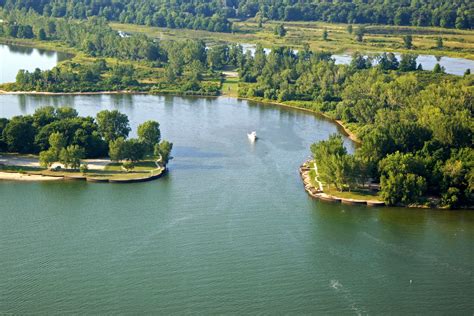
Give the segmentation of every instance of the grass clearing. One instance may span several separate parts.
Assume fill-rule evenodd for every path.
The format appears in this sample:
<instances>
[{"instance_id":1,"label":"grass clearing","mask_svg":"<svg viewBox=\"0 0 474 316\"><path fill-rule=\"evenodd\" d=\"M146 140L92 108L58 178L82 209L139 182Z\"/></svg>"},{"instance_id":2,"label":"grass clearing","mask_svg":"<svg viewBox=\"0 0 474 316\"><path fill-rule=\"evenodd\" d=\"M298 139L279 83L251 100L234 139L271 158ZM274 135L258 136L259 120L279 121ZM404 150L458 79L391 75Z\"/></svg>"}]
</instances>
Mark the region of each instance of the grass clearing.
<instances>
[{"instance_id":1,"label":"grass clearing","mask_svg":"<svg viewBox=\"0 0 474 316\"><path fill-rule=\"evenodd\" d=\"M360 200L381 200L381 198L378 191L372 191L368 189L358 189L348 192L350 191L339 192L335 187L331 186L326 186L325 184L324 189L324 193L328 194L329 195L341 198Z\"/></svg>"},{"instance_id":2,"label":"grass clearing","mask_svg":"<svg viewBox=\"0 0 474 316\"><path fill-rule=\"evenodd\" d=\"M223 83L222 90L222 95L224 95L234 97L238 97L238 90L239 78L237 77L227 77Z\"/></svg>"},{"instance_id":3,"label":"grass clearing","mask_svg":"<svg viewBox=\"0 0 474 316\"><path fill-rule=\"evenodd\" d=\"M338 24L319 22L295 22L267 21L261 29L254 20L234 21L235 33L223 33L184 29L171 29L119 23L110 23L112 28L130 33L138 33L145 34L151 37L162 39L202 39L209 45L224 43L254 44L259 43L266 47L270 47L282 45L301 49L305 43L309 44L312 50L320 51L324 50L339 53L356 51L371 52L392 51L402 53L409 52L419 54L426 54L443 56L460 57L474 59L474 31L468 30L445 29L430 27L419 27L375 25L369 25L365 26L367 32L362 43L356 42L353 34L347 33L347 24ZM411 34L413 38L414 49L408 50L404 48L402 37L406 34ZM284 23L288 35L281 38L274 34L275 25ZM443 37L444 46L441 50L436 48L436 37ZM328 40L323 40L322 35L324 28L329 32ZM354 31L359 25L353 25Z\"/></svg>"}]
</instances>

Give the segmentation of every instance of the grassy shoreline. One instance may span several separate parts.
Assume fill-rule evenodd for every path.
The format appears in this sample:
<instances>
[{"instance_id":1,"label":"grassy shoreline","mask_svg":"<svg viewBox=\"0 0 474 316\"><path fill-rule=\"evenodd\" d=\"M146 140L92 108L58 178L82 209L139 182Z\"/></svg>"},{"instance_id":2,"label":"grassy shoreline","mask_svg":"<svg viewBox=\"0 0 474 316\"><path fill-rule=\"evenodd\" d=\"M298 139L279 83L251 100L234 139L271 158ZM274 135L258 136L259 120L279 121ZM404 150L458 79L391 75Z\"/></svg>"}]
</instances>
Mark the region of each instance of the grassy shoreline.
<instances>
[{"instance_id":1,"label":"grassy shoreline","mask_svg":"<svg viewBox=\"0 0 474 316\"><path fill-rule=\"evenodd\" d=\"M121 169L121 164L111 163L103 169L92 169L83 173L77 170L66 169L55 171L40 167L23 165L0 165L0 180L29 180L26 177L32 176L31 181L48 181L54 178L61 180L79 180L93 182L121 182L126 183L147 181L156 179L162 175L166 170L165 168L158 168L153 161L145 161L137 163L135 170L128 172Z\"/></svg>"},{"instance_id":2,"label":"grassy shoreline","mask_svg":"<svg viewBox=\"0 0 474 316\"><path fill-rule=\"evenodd\" d=\"M474 59L474 31L468 30L445 29L432 27L419 27L376 25L365 25L367 33L364 42L356 42L353 35L347 32L347 24L341 24L318 22L267 21L261 29L253 19L233 22L236 30L232 33L211 32L200 30L178 29L172 29L131 24L115 23L109 23L113 29L130 33L141 34L160 39L201 39L210 45L224 43L255 44L259 43L268 48L276 46L287 46L301 49L306 42L313 51L331 51L337 53L351 52L358 51L372 53L384 51L388 52L407 53ZM404 48L402 38L403 34L412 34L414 47L410 50ZM282 22L289 33L284 37L279 37L274 34L274 27ZM440 49L436 48L436 37L443 37L444 47ZM329 33L328 40L322 40L322 33L325 28ZM354 25L354 31L359 25Z\"/></svg>"}]
</instances>

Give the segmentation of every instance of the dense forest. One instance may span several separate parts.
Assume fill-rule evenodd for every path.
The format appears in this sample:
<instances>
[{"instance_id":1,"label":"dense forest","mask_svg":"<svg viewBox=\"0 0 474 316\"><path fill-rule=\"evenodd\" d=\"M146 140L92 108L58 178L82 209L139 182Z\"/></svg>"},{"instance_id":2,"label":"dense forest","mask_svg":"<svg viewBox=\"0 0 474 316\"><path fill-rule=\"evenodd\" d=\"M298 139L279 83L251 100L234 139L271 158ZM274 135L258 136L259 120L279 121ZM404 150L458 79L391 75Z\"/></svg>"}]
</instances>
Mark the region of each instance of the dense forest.
<instances>
[{"instance_id":1,"label":"dense forest","mask_svg":"<svg viewBox=\"0 0 474 316\"><path fill-rule=\"evenodd\" d=\"M85 1L63 0L0 0L0 6L9 11L14 9L27 10L33 10L44 16L84 19L93 16L103 17L110 21L173 28L203 29L211 31L228 32L232 31L232 25L228 18L236 18L245 19L253 17L264 19L294 21L322 21L340 23L372 23L393 25L438 26L448 28L469 29L474 26L474 5L472 1L466 0L454 0L450 1L436 0L419 0L415 1L403 0L373 0L359 1L355 0L339 1L307 0L292 1L274 0L180 0L175 1L155 0L144 1L138 0L97 0Z\"/></svg>"},{"instance_id":2,"label":"dense forest","mask_svg":"<svg viewBox=\"0 0 474 316\"><path fill-rule=\"evenodd\" d=\"M259 45L254 56L246 55L240 69L241 83L239 89L239 96L287 102L292 105L324 113L337 120L341 120L360 137L362 143L354 155L347 153L340 138L336 137L312 146L312 151L324 182L333 185L340 191L363 187L370 182L380 183L382 196L389 205L427 203L426 196L442 197L437 203L452 207L472 205L474 201L474 151L472 142L474 129L472 118L474 113L474 77L469 74L459 77L418 69L415 55L403 55L400 61L392 54L384 54L378 57L377 65L359 54L354 55L351 65L336 65L330 53L314 53L306 49L296 54L288 48L277 48L267 55Z\"/></svg>"}]
</instances>

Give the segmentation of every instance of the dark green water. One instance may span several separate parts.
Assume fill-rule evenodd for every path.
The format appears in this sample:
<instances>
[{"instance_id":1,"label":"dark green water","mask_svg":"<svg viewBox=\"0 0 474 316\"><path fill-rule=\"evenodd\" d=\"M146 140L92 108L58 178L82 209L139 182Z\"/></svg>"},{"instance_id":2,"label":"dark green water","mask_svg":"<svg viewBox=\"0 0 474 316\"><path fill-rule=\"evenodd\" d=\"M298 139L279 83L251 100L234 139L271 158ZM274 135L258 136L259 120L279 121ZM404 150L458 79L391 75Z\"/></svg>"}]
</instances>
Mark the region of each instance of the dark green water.
<instances>
[{"instance_id":1,"label":"dark green water","mask_svg":"<svg viewBox=\"0 0 474 316\"><path fill-rule=\"evenodd\" d=\"M309 154L308 147L314 141L324 139L338 130L333 124L304 113L224 98L212 99L189 99L173 97L135 96L28 97L0 95L0 117L31 113L39 106L67 104L75 107L81 115L94 115L98 110L116 108L130 116L132 127L147 119L160 120L163 135L176 144L169 175L155 182L127 185L77 183L72 182L44 183L0 182L0 313L83 313L240 314L244 313L395 314L417 313L470 314L474 313L474 213L381 208L352 207L322 203L311 200L304 191L297 170ZM261 138L254 146L248 143L246 132L256 129Z\"/></svg>"}]
</instances>

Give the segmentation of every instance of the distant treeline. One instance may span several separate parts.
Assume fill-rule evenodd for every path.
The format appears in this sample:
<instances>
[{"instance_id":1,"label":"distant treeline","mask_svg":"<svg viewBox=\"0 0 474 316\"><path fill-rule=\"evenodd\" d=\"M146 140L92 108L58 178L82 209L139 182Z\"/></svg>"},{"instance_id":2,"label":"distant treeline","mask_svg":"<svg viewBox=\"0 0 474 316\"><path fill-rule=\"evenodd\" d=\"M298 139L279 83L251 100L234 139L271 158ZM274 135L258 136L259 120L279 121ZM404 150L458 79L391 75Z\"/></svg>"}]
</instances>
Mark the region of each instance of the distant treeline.
<instances>
[{"instance_id":1,"label":"distant treeline","mask_svg":"<svg viewBox=\"0 0 474 316\"><path fill-rule=\"evenodd\" d=\"M192 1L186 0L171 1L155 0L142 1L140 0L99 0L85 1L67 0L36 0L32 1L0 0L0 7L3 7L7 12L17 9L26 11L33 10L42 15L49 17L62 17L78 19L84 19L94 16L102 17L110 21L171 28L181 28L196 29L220 32L231 32L231 24L227 18L226 7L222 7L222 1L214 0L210 1L196 0Z\"/></svg>"},{"instance_id":2,"label":"distant treeline","mask_svg":"<svg viewBox=\"0 0 474 316\"><path fill-rule=\"evenodd\" d=\"M472 1L466 0L420 0L416 1L404 0L369 0L361 1L353 0L339 1L305 0L296 1L276 0L181 0L174 1L156 0L143 1L139 0L93 0L87 1L65 0L37 0L33 1L15 0L0 0L0 6L9 11L14 9L27 10L33 10L45 16L60 17L69 17L79 19L84 19L93 16L103 17L110 21L173 28L201 29L210 31L229 32L233 28L228 18L239 18L243 19L254 17L264 19L294 21L320 21L340 23L372 23L392 25L437 26L448 28L469 29L474 26L474 5Z\"/></svg>"}]
</instances>

